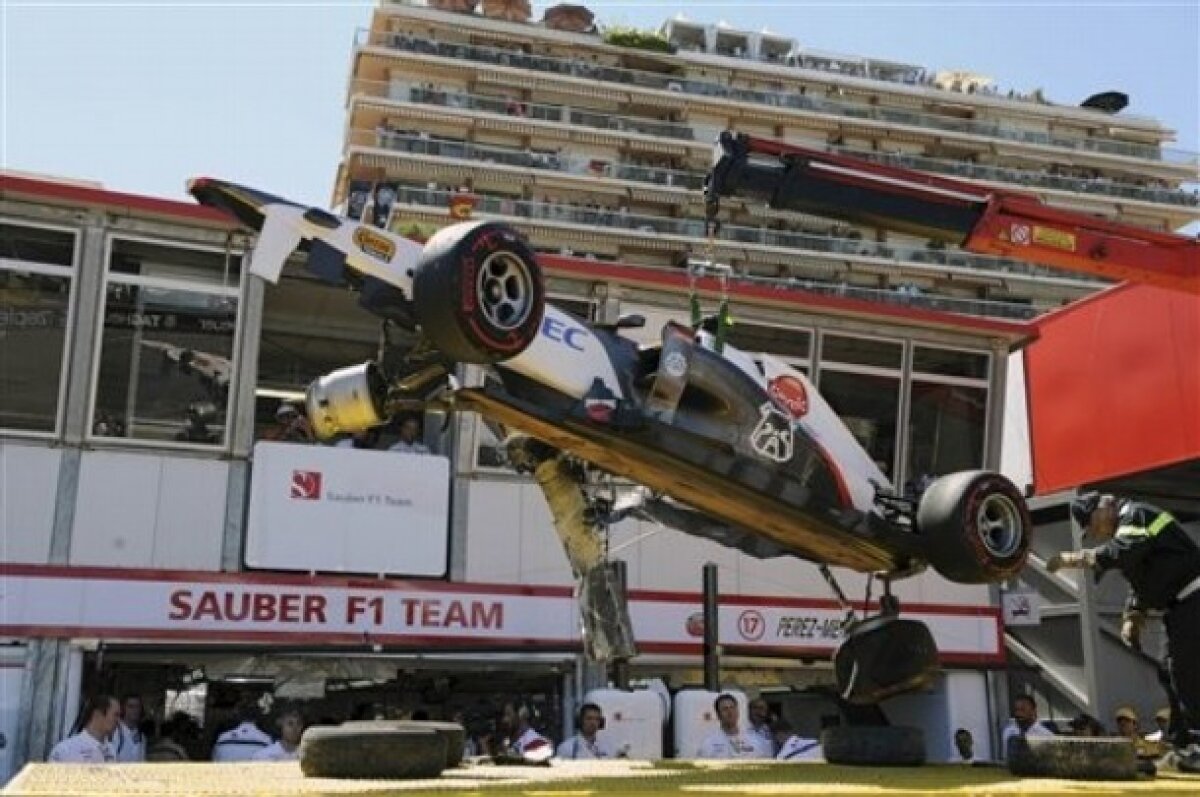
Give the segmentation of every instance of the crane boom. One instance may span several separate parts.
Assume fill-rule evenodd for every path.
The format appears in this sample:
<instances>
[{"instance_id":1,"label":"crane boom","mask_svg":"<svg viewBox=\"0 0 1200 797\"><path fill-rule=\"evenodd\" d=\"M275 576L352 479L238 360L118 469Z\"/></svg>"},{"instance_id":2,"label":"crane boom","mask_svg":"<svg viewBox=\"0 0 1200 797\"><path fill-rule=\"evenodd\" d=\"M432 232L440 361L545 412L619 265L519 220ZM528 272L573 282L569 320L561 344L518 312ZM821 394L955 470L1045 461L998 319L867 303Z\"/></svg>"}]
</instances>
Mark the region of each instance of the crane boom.
<instances>
[{"instance_id":1,"label":"crane boom","mask_svg":"<svg viewBox=\"0 0 1200 797\"><path fill-rule=\"evenodd\" d=\"M762 200L770 206L884 228L956 245L967 251L1003 256L1115 280L1149 284L1200 295L1200 241L1183 236L1158 232L1050 207L1034 197L781 142L726 132L719 137L705 188L709 224L715 221L721 197L740 196Z\"/></svg>"}]
</instances>

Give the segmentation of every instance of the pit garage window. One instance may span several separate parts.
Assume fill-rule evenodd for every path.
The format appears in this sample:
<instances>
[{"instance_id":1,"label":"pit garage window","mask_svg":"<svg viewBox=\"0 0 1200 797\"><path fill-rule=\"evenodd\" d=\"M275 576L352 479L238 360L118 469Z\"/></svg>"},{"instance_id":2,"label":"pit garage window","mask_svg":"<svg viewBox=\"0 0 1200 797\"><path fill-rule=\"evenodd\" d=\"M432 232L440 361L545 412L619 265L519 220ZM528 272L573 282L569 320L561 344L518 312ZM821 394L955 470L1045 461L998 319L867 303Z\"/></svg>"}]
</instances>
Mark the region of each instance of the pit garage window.
<instances>
[{"instance_id":1,"label":"pit garage window","mask_svg":"<svg viewBox=\"0 0 1200 797\"><path fill-rule=\"evenodd\" d=\"M907 477L910 482L918 484L955 471L981 468L984 464L990 358L988 353L918 346L914 347L910 393Z\"/></svg>"},{"instance_id":2,"label":"pit garage window","mask_svg":"<svg viewBox=\"0 0 1200 797\"><path fill-rule=\"evenodd\" d=\"M837 335L822 334L818 386L821 393L859 442L889 478L896 480L897 435L901 388L901 368L903 361L903 344L897 341Z\"/></svg>"},{"instance_id":3,"label":"pit garage window","mask_svg":"<svg viewBox=\"0 0 1200 797\"><path fill-rule=\"evenodd\" d=\"M196 446L222 446L226 443L227 411L234 365L232 361L238 325L240 255L229 251L172 243L113 237L109 239L108 268L91 428L92 437L121 438Z\"/></svg>"},{"instance_id":4,"label":"pit garage window","mask_svg":"<svg viewBox=\"0 0 1200 797\"><path fill-rule=\"evenodd\" d=\"M51 435L59 430L77 237L73 230L4 221L0 225L0 430Z\"/></svg>"}]
</instances>

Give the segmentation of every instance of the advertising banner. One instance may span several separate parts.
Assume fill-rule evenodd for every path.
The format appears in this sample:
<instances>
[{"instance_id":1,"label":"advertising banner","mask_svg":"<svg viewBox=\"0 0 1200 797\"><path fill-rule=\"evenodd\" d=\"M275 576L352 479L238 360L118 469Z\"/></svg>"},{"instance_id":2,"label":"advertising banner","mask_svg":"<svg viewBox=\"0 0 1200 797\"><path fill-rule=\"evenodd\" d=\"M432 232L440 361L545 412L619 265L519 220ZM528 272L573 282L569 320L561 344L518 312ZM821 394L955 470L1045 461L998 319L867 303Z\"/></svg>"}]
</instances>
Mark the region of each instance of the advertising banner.
<instances>
[{"instance_id":1,"label":"advertising banner","mask_svg":"<svg viewBox=\"0 0 1200 797\"><path fill-rule=\"evenodd\" d=\"M579 647L579 613L570 588L346 579L242 573L236 574L0 564L0 635L7 636L284 644L387 645L394 648L511 648L573 651ZM719 611L721 643L732 655L774 655L821 658L830 654L841 640L845 613L830 601L728 595L722 599ZM700 594L634 591L630 598L635 634L642 652L700 656L703 628ZM946 663L997 664L1003 661L999 611L993 608L909 605L904 616L928 623Z\"/></svg>"},{"instance_id":2,"label":"advertising banner","mask_svg":"<svg viewBox=\"0 0 1200 797\"><path fill-rule=\"evenodd\" d=\"M432 577L445 576L448 557L450 480L448 459L440 456L261 441L255 446L246 545L246 564L255 568L317 572L380 574Z\"/></svg>"}]
</instances>

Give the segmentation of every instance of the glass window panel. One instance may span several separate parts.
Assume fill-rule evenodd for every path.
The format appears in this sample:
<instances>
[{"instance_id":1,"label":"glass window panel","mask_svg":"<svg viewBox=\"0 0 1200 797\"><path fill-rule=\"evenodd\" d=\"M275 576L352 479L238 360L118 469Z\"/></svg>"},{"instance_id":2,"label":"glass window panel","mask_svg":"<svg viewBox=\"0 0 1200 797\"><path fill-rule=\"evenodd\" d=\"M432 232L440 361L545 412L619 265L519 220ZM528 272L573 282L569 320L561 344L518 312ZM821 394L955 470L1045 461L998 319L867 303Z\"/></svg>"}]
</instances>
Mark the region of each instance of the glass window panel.
<instances>
[{"instance_id":1,"label":"glass window panel","mask_svg":"<svg viewBox=\"0 0 1200 797\"><path fill-rule=\"evenodd\" d=\"M913 372L950 376L984 379L988 377L989 354L984 353L918 346L914 348L913 361Z\"/></svg>"},{"instance_id":2,"label":"glass window panel","mask_svg":"<svg viewBox=\"0 0 1200 797\"><path fill-rule=\"evenodd\" d=\"M987 393L986 389L913 381L911 386L911 400L909 424L908 477L913 482L962 470L983 467Z\"/></svg>"},{"instance_id":3,"label":"glass window panel","mask_svg":"<svg viewBox=\"0 0 1200 797\"><path fill-rule=\"evenodd\" d=\"M51 432L55 431L69 307L70 279L66 277L38 275L16 270L0 269L0 427L26 431Z\"/></svg>"},{"instance_id":4,"label":"glass window panel","mask_svg":"<svg viewBox=\"0 0 1200 797\"><path fill-rule=\"evenodd\" d=\"M822 362L833 362L891 368L901 368L903 352L901 342L833 335L824 335L821 356Z\"/></svg>"},{"instance_id":5,"label":"glass window panel","mask_svg":"<svg viewBox=\"0 0 1200 797\"><path fill-rule=\"evenodd\" d=\"M97 435L218 445L224 442L231 364L236 325L237 300L184 290L172 290L112 283L107 288L93 433Z\"/></svg>"},{"instance_id":6,"label":"glass window panel","mask_svg":"<svg viewBox=\"0 0 1200 797\"><path fill-rule=\"evenodd\" d=\"M728 332L728 341L739 349L747 352L766 353L789 359L808 359L811 355L811 333L805 330L795 330L736 322Z\"/></svg>"},{"instance_id":7,"label":"glass window panel","mask_svg":"<svg viewBox=\"0 0 1200 797\"><path fill-rule=\"evenodd\" d=\"M241 261L240 256L209 250L193 249L139 241L113 238L109 269L112 273L182 280L199 285L218 287L235 287L239 285Z\"/></svg>"},{"instance_id":8,"label":"glass window panel","mask_svg":"<svg viewBox=\"0 0 1200 797\"><path fill-rule=\"evenodd\" d=\"M73 265L75 236L69 232L24 226L5 222L0 224L0 258L71 267Z\"/></svg>"},{"instance_id":9,"label":"glass window panel","mask_svg":"<svg viewBox=\"0 0 1200 797\"><path fill-rule=\"evenodd\" d=\"M872 457L888 477L894 479L894 468L900 383L898 378L824 370L820 376L819 390L863 447Z\"/></svg>"}]
</instances>

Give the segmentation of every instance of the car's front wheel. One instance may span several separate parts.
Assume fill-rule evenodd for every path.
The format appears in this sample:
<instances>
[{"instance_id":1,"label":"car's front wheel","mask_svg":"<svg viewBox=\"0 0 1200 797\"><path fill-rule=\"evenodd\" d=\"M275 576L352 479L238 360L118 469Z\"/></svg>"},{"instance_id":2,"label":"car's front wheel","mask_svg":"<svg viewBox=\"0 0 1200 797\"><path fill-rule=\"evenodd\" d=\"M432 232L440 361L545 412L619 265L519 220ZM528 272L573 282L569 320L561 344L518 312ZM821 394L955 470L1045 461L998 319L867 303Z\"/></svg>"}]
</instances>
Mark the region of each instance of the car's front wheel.
<instances>
[{"instance_id":1,"label":"car's front wheel","mask_svg":"<svg viewBox=\"0 0 1200 797\"><path fill-rule=\"evenodd\" d=\"M917 526L924 540L927 558L936 571L950 580L962 583L990 583L1013 577L1024 565L1030 545L1031 520L1025 500L1013 483L1000 474L983 471L965 471L938 478L923 494L917 511Z\"/></svg>"},{"instance_id":2,"label":"car's front wheel","mask_svg":"<svg viewBox=\"0 0 1200 797\"><path fill-rule=\"evenodd\" d=\"M486 364L507 360L521 353L538 335L545 307L544 277L533 253L514 229L502 224L484 221L450 226L439 231L427 243L413 275L413 297L417 319L427 337L450 361Z\"/></svg>"}]
</instances>

